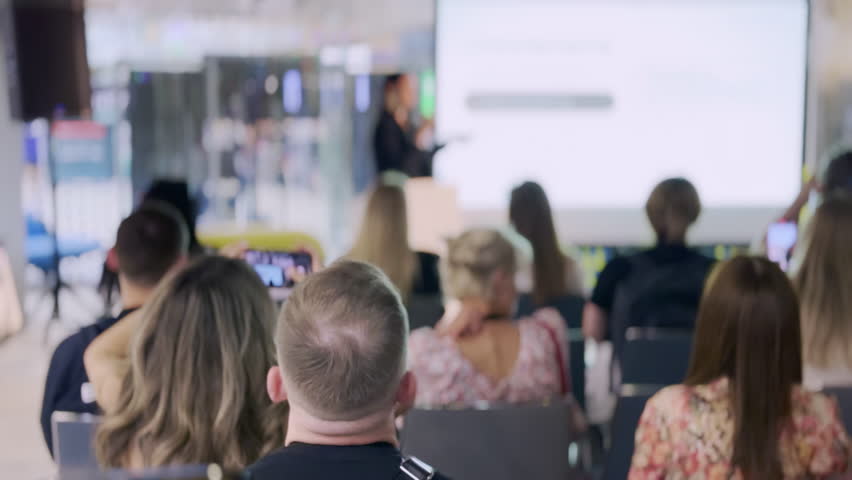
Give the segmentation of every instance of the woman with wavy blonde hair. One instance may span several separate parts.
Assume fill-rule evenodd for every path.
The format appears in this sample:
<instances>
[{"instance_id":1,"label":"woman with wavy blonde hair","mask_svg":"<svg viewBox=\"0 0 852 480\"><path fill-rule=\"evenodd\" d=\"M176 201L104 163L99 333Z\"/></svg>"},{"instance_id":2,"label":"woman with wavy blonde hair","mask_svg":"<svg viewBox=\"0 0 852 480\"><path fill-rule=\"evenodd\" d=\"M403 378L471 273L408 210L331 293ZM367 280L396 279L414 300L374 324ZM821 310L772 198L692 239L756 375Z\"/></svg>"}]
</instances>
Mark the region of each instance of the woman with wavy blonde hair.
<instances>
[{"instance_id":1,"label":"woman with wavy blonde hair","mask_svg":"<svg viewBox=\"0 0 852 480\"><path fill-rule=\"evenodd\" d=\"M134 320L123 322L100 336L86 353L86 365L99 403L105 410L105 419L96 436L96 452L101 465L110 468L142 468L217 462L227 469L241 469L284 444L286 407L273 405L267 396L264 377L275 361L272 330L276 310L258 276L242 261L209 256L199 260L161 285Z\"/></svg>"},{"instance_id":2,"label":"woman with wavy blonde hair","mask_svg":"<svg viewBox=\"0 0 852 480\"><path fill-rule=\"evenodd\" d=\"M852 197L847 194L836 194L827 198L817 209L809 225L805 240L806 252L794 280L800 299L801 307L804 366L804 384L809 387L842 386L852 385Z\"/></svg>"}]
</instances>

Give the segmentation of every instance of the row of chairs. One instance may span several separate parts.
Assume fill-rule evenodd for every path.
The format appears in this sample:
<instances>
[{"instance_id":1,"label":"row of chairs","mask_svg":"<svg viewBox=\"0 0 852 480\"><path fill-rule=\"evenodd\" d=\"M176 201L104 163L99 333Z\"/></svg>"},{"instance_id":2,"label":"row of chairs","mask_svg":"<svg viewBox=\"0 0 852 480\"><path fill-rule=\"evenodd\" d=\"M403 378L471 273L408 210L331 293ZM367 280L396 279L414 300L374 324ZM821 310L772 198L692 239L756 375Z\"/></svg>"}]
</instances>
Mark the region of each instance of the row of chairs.
<instances>
[{"instance_id":1,"label":"row of chairs","mask_svg":"<svg viewBox=\"0 0 852 480\"><path fill-rule=\"evenodd\" d=\"M415 410L408 415L401 438L404 452L415 454L439 467L453 478L489 478L495 480L517 478L524 473L534 473L536 478L549 479L583 478L582 473L590 464L588 439L571 428L570 400L546 405L529 405L508 407L492 406L486 409L440 410ZM633 451L633 435L646 400L664 385L680 382L685 372L691 341L687 335L670 332L646 331L631 333L622 355L623 384L612 425L610 452L606 459L605 478L626 478ZM64 470L96 467L91 444L98 418L57 413L54 418L54 437L58 442L55 448L57 462ZM584 392L584 341L579 329L569 329L571 337L571 361L575 392Z\"/></svg>"},{"instance_id":2,"label":"row of chairs","mask_svg":"<svg viewBox=\"0 0 852 480\"><path fill-rule=\"evenodd\" d=\"M541 479L585 478L583 473L590 466L588 438L571 428L571 406L569 401L542 405L504 406L451 410L415 410L409 413L401 437L403 451L420 457L437 466L452 478L487 478L495 480L518 478L523 475ZM665 386L682 382L686 372L691 349L692 338L689 332L669 330L646 329L629 331L620 358L622 382L615 411L610 425L609 446L604 466L603 479L622 479L627 477L634 448L635 429L648 399ZM91 445L98 417L58 413L54 417L55 459L65 471L96 466ZM572 379L584 379L583 340L577 329L571 329ZM852 388L826 390L838 398L847 430L852 431ZM575 392L582 392L584 387L574 384Z\"/></svg>"},{"instance_id":3,"label":"row of chairs","mask_svg":"<svg viewBox=\"0 0 852 480\"><path fill-rule=\"evenodd\" d=\"M548 404L449 410L414 410L408 414L400 438L403 452L421 458L434 465L451 478L488 478L492 480L506 480L526 477L547 480L582 478L588 456L582 433L572 428L572 404L568 401L552 401ZM53 415L54 450L61 480L79 480L97 471L97 464L93 450L93 441L100 417L57 412Z\"/></svg>"},{"instance_id":4,"label":"row of chairs","mask_svg":"<svg viewBox=\"0 0 852 480\"><path fill-rule=\"evenodd\" d=\"M546 405L529 405L500 408L452 410L415 410L409 413L401 437L403 453L416 455L435 465L452 478L488 478L492 480L514 479L526 477L546 480L585 479L590 466L588 441L584 434L571 428L571 403L555 402ZM97 470L92 445L95 430L99 421L97 417L58 413L54 418L54 431L56 460L60 468L60 480L73 480L85 478L80 472L90 473ZM612 440L603 473L604 480L627 478L633 453L635 429L646 402L661 387L624 385L612 422ZM838 398L847 429L852 428L852 387L825 391Z\"/></svg>"}]
</instances>

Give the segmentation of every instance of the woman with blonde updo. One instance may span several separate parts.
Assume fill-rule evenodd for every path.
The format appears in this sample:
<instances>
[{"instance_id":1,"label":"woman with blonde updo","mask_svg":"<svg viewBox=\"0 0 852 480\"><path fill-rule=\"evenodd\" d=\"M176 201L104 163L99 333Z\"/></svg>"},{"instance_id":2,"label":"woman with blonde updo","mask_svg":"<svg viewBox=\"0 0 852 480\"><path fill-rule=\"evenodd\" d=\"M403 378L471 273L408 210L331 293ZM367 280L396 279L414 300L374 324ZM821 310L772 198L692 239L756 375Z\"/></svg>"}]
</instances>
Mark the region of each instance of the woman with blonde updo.
<instances>
[{"instance_id":1,"label":"woman with blonde updo","mask_svg":"<svg viewBox=\"0 0 852 480\"><path fill-rule=\"evenodd\" d=\"M440 266L443 290L449 301L446 313L435 329L423 328L412 333L409 342L409 364L418 382L417 402L420 407L467 406L480 402L519 403L539 400L569 393L566 333L564 321L554 309L544 309L516 322L512 320L514 307L518 296L514 281L517 266L516 251L508 236L495 229L473 229L449 241L447 253Z\"/></svg>"}]
</instances>

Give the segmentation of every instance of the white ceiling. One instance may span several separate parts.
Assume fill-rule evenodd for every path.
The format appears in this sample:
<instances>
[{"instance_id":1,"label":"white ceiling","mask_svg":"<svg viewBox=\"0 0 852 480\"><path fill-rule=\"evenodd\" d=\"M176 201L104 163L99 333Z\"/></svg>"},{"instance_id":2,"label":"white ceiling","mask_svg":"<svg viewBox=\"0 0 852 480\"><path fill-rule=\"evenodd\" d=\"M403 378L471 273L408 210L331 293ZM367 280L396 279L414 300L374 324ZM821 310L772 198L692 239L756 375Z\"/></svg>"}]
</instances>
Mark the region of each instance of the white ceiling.
<instances>
[{"instance_id":1,"label":"white ceiling","mask_svg":"<svg viewBox=\"0 0 852 480\"><path fill-rule=\"evenodd\" d=\"M431 31L434 17L434 0L85 0L89 59L93 66L106 66L121 62L139 67L185 69L197 69L205 56L259 56L316 55L324 46L365 45L371 48L375 65L400 65L402 57L418 57L419 52L432 50L416 44L412 53L411 38Z\"/></svg>"},{"instance_id":2,"label":"white ceiling","mask_svg":"<svg viewBox=\"0 0 852 480\"><path fill-rule=\"evenodd\" d=\"M201 17L238 17L280 21L284 25L313 29L354 31L360 34L386 35L411 30L431 28L434 17L434 0L86 0L87 8L146 16L163 17L174 15L189 15Z\"/></svg>"}]
</instances>

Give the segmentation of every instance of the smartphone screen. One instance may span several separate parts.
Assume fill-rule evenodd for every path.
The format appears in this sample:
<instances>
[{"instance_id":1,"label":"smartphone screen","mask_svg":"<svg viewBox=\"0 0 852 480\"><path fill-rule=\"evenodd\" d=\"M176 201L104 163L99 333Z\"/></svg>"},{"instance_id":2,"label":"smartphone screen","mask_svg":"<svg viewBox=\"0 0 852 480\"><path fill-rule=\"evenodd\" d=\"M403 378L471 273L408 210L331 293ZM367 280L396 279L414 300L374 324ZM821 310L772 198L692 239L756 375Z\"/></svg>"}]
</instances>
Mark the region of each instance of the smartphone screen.
<instances>
[{"instance_id":1,"label":"smartphone screen","mask_svg":"<svg viewBox=\"0 0 852 480\"><path fill-rule=\"evenodd\" d=\"M303 275L311 273L312 258L309 253L299 252L248 250L245 255L245 259L255 270L265 285L270 288L291 288L294 284L293 279L288 276L288 272L297 272Z\"/></svg>"},{"instance_id":2,"label":"smartphone screen","mask_svg":"<svg viewBox=\"0 0 852 480\"><path fill-rule=\"evenodd\" d=\"M793 222L777 222L770 225L767 234L766 242L767 250L767 255L769 259L779 264L783 271L787 271L789 267L793 251L798 239L798 225Z\"/></svg>"}]
</instances>

